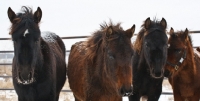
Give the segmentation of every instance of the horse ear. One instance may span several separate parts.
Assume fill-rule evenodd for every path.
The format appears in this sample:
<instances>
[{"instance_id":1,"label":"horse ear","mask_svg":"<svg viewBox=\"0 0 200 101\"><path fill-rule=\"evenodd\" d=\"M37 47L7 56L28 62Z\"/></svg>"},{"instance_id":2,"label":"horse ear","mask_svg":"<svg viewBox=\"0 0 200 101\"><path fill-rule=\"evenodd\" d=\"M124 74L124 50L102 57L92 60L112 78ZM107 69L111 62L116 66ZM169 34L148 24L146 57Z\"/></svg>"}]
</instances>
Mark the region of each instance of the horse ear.
<instances>
[{"instance_id":1,"label":"horse ear","mask_svg":"<svg viewBox=\"0 0 200 101\"><path fill-rule=\"evenodd\" d=\"M113 30L112 26L109 26L106 31L106 36L108 37L112 34Z\"/></svg>"},{"instance_id":2,"label":"horse ear","mask_svg":"<svg viewBox=\"0 0 200 101\"><path fill-rule=\"evenodd\" d=\"M185 39L187 39L187 37L189 33L188 29L186 27L184 34L183 34Z\"/></svg>"},{"instance_id":3,"label":"horse ear","mask_svg":"<svg viewBox=\"0 0 200 101\"><path fill-rule=\"evenodd\" d=\"M148 29L151 24L151 21L149 16L145 21L145 29Z\"/></svg>"},{"instance_id":4,"label":"horse ear","mask_svg":"<svg viewBox=\"0 0 200 101\"><path fill-rule=\"evenodd\" d=\"M37 23L39 23L42 17L42 9L41 11L40 7L38 7L34 14L34 21Z\"/></svg>"},{"instance_id":5,"label":"horse ear","mask_svg":"<svg viewBox=\"0 0 200 101\"><path fill-rule=\"evenodd\" d=\"M167 23L165 19L163 17L160 23L160 25L164 28L162 29L166 29L167 25Z\"/></svg>"},{"instance_id":6,"label":"horse ear","mask_svg":"<svg viewBox=\"0 0 200 101\"><path fill-rule=\"evenodd\" d=\"M169 34L172 35L174 33L174 29L171 27Z\"/></svg>"},{"instance_id":7,"label":"horse ear","mask_svg":"<svg viewBox=\"0 0 200 101\"><path fill-rule=\"evenodd\" d=\"M7 12L10 22L13 23L13 21L16 16L15 12L9 7Z\"/></svg>"},{"instance_id":8,"label":"horse ear","mask_svg":"<svg viewBox=\"0 0 200 101\"><path fill-rule=\"evenodd\" d=\"M130 39L132 37L135 31L135 23L128 31L127 29L128 33L127 31L127 35Z\"/></svg>"}]
</instances>

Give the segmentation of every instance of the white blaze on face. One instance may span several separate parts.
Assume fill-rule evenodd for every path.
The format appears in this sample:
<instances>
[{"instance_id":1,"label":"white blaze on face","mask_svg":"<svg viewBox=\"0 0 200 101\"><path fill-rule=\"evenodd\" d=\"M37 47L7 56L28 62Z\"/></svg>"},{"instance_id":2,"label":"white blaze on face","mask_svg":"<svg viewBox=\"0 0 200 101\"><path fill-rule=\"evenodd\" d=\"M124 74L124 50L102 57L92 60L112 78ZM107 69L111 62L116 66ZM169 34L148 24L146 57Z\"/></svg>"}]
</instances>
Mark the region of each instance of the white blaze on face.
<instances>
[{"instance_id":1,"label":"white blaze on face","mask_svg":"<svg viewBox=\"0 0 200 101\"><path fill-rule=\"evenodd\" d=\"M168 49L170 46L170 44L168 44Z\"/></svg>"},{"instance_id":2,"label":"white blaze on face","mask_svg":"<svg viewBox=\"0 0 200 101\"><path fill-rule=\"evenodd\" d=\"M30 33L28 31L28 29L26 29L26 31L24 33L24 37L26 37L26 34Z\"/></svg>"}]
</instances>

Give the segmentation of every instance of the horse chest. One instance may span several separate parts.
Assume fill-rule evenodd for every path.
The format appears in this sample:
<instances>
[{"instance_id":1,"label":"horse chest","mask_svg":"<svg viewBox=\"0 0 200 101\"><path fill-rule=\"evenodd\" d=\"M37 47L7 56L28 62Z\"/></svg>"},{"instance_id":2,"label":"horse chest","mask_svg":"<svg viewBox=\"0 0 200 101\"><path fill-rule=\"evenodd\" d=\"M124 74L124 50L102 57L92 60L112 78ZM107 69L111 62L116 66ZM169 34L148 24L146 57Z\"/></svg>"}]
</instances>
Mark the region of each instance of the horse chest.
<instances>
[{"instance_id":1,"label":"horse chest","mask_svg":"<svg viewBox=\"0 0 200 101\"><path fill-rule=\"evenodd\" d=\"M186 98L189 97L193 96L194 94L194 86L191 80L187 78L189 78L190 77L187 77L183 78L179 78L173 79L173 88L176 93L180 93L182 97Z\"/></svg>"},{"instance_id":2,"label":"horse chest","mask_svg":"<svg viewBox=\"0 0 200 101\"><path fill-rule=\"evenodd\" d=\"M140 95L146 95L150 92L151 92L157 88L160 88L162 85L162 79L157 79L159 80L155 79L154 79L147 75L143 75L145 76L141 78L140 81L139 80L137 84L136 84L138 88L136 89L139 91Z\"/></svg>"}]
</instances>

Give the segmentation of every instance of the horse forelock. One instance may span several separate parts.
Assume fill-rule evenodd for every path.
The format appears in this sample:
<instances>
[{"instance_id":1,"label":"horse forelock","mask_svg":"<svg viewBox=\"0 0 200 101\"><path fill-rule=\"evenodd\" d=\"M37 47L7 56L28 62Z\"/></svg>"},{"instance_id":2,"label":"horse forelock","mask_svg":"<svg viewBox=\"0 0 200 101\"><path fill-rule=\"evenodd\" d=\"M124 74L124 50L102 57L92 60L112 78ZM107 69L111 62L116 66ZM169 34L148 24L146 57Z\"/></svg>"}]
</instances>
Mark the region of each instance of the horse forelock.
<instances>
[{"instance_id":1,"label":"horse forelock","mask_svg":"<svg viewBox=\"0 0 200 101\"><path fill-rule=\"evenodd\" d=\"M11 25L9 34L12 35L14 31L15 32L21 25L25 24L26 29L28 26L27 22L28 23L32 23L31 24L34 22L32 8L24 6L23 5L20 12L16 14L16 18L14 18L13 22L15 22Z\"/></svg>"},{"instance_id":2,"label":"horse forelock","mask_svg":"<svg viewBox=\"0 0 200 101\"><path fill-rule=\"evenodd\" d=\"M105 23L100 24L100 30L102 30L102 31L106 29L110 26L111 26L115 29L117 30L118 29L123 30L122 26L121 28L121 23L120 22L116 24L113 23L111 19L109 23L103 22Z\"/></svg>"},{"instance_id":3,"label":"horse forelock","mask_svg":"<svg viewBox=\"0 0 200 101\"><path fill-rule=\"evenodd\" d=\"M150 24L151 27L149 28L158 28L160 25L161 27L160 22L162 21L160 21L155 17L151 22L151 26ZM145 20L141 26L142 29L145 29Z\"/></svg>"},{"instance_id":4,"label":"horse forelock","mask_svg":"<svg viewBox=\"0 0 200 101\"><path fill-rule=\"evenodd\" d=\"M191 35L189 33L188 35L186 39L187 40L183 39L185 37L181 37L184 33L184 31L180 30L182 31L179 31L175 32L170 35L171 38L182 38L180 39L187 41L185 42L193 47L193 43ZM175 42L176 42L176 41L175 40Z\"/></svg>"},{"instance_id":5,"label":"horse forelock","mask_svg":"<svg viewBox=\"0 0 200 101\"><path fill-rule=\"evenodd\" d=\"M139 32L137 36L136 41L135 41L133 46L135 51L139 54L140 54L142 47L143 41L145 36L145 32L149 33L151 30L151 29L155 29L153 30L157 29L161 29L162 31L161 23L160 25L161 20L160 22L156 17L151 21L151 24L149 30L145 29L145 20L141 26L141 30Z\"/></svg>"},{"instance_id":6,"label":"horse forelock","mask_svg":"<svg viewBox=\"0 0 200 101\"><path fill-rule=\"evenodd\" d=\"M188 35L189 42L193 48L193 42L191 36L192 35Z\"/></svg>"},{"instance_id":7,"label":"horse forelock","mask_svg":"<svg viewBox=\"0 0 200 101\"><path fill-rule=\"evenodd\" d=\"M103 48L106 46L106 43L102 41L104 40L107 40L107 38L105 34L108 27L111 26L112 26L114 31L121 31L124 29L121 27L121 23L113 24L113 23L111 20L109 24L108 25L105 21L104 23L100 25L100 29L93 33L91 37L88 38L87 43L88 50L86 56L87 54L87 58L91 61L93 61L95 56L99 55L97 52L99 48L101 51L103 51ZM100 47L100 46L104 46L104 47Z\"/></svg>"}]
</instances>

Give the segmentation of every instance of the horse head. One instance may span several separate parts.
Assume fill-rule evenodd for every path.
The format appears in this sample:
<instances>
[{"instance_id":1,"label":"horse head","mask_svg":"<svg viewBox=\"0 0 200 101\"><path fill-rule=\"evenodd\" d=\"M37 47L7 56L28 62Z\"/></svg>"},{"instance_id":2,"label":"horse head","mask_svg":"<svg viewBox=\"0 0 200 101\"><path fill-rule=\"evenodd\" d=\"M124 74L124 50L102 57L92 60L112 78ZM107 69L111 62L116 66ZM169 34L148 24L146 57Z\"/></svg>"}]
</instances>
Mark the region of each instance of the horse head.
<instances>
[{"instance_id":1,"label":"horse head","mask_svg":"<svg viewBox=\"0 0 200 101\"><path fill-rule=\"evenodd\" d=\"M18 80L16 81L20 84L24 84L25 85L30 84L34 82L35 69L36 65L42 65L40 64L36 64L37 59L38 61L38 56L40 48L40 40L41 42L40 35L40 31L38 23L40 22L42 16L42 12L40 8L38 7L34 14L32 14L32 9L24 6L22 8L22 13L19 13L15 14L15 12L9 7L7 12L11 23L12 23L11 28L10 34L12 37L13 42L14 46L14 53L15 55L13 60L16 64L16 65L12 67L14 68L13 70L15 73L14 78Z\"/></svg>"},{"instance_id":2,"label":"horse head","mask_svg":"<svg viewBox=\"0 0 200 101\"><path fill-rule=\"evenodd\" d=\"M168 48L167 44L168 40L166 32L167 23L165 19L163 17L162 19L159 23L159 21L151 21L150 18L147 18L144 23L143 28L144 26L144 33L142 45L142 51L144 55L144 57L149 68L151 76L154 78L162 78L164 74L164 67L166 62L167 56L167 48Z\"/></svg>"},{"instance_id":3,"label":"horse head","mask_svg":"<svg viewBox=\"0 0 200 101\"><path fill-rule=\"evenodd\" d=\"M115 86L116 90L118 90L118 94L122 95L122 96L126 95L130 95L132 92L132 65L133 49L131 41L131 39L135 30L135 25L134 25L129 29L124 31L123 29L118 26L108 26L104 28L105 30L105 32L102 37L102 44L103 45L99 46L103 48L99 50L103 50L103 54L98 54L101 55L99 58L104 58L103 72L103 79L106 80L103 82L111 83L109 84ZM104 78L106 78L108 79L104 79Z\"/></svg>"},{"instance_id":4,"label":"horse head","mask_svg":"<svg viewBox=\"0 0 200 101\"><path fill-rule=\"evenodd\" d=\"M171 28L169 33L170 35L168 43L169 44L168 53L167 66L166 64L167 69L171 72L178 70L181 65L183 65L184 61L186 58L188 54L188 50L189 52L191 48L193 50L191 42L192 44L191 38L190 38L188 29L186 27L185 31L180 31L174 32L174 30L175 29Z\"/></svg>"}]
</instances>

